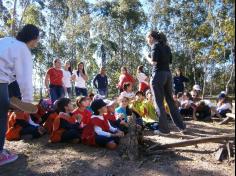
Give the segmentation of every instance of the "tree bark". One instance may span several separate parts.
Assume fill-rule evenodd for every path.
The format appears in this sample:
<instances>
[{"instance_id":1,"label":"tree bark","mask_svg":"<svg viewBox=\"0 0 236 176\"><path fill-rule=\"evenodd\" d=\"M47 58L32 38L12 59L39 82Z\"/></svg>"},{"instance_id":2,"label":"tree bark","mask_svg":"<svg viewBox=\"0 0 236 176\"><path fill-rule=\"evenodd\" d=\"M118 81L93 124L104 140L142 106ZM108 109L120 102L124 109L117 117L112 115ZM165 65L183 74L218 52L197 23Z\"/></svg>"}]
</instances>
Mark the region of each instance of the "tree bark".
<instances>
[{"instance_id":1,"label":"tree bark","mask_svg":"<svg viewBox=\"0 0 236 176\"><path fill-rule=\"evenodd\" d=\"M234 54L233 49L231 49L232 61L232 65L230 77L226 85L226 91L225 89L227 95L229 92L229 86L232 80L235 70L235 52Z\"/></svg>"},{"instance_id":2,"label":"tree bark","mask_svg":"<svg viewBox=\"0 0 236 176\"><path fill-rule=\"evenodd\" d=\"M204 99L206 91L206 87L207 75L207 59L204 64L204 70L203 83L202 95L202 99Z\"/></svg>"},{"instance_id":3,"label":"tree bark","mask_svg":"<svg viewBox=\"0 0 236 176\"><path fill-rule=\"evenodd\" d=\"M30 0L27 1L22 14L19 24L19 28L21 28L22 23L25 13L25 12L27 8L30 4Z\"/></svg>"},{"instance_id":4,"label":"tree bark","mask_svg":"<svg viewBox=\"0 0 236 176\"><path fill-rule=\"evenodd\" d=\"M126 157L131 160L135 160L139 158L139 141L138 143L139 137L139 132L137 128L136 119L136 118L134 114L132 116L128 117L129 121L128 120L129 127L129 131L127 135L125 137L121 138L120 147L120 148L122 155Z\"/></svg>"},{"instance_id":5,"label":"tree bark","mask_svg":"<svg viewBox=\"0 0 236 176\"><path fill-rule=\"evenodd\" d=\"M12 20L13 20L12 22L11 31L12 29L11 33L12 31L12 36L15 36L16 34L16 12L17 0L14 1L14 6Z\"/></svg>"}]
</instances>

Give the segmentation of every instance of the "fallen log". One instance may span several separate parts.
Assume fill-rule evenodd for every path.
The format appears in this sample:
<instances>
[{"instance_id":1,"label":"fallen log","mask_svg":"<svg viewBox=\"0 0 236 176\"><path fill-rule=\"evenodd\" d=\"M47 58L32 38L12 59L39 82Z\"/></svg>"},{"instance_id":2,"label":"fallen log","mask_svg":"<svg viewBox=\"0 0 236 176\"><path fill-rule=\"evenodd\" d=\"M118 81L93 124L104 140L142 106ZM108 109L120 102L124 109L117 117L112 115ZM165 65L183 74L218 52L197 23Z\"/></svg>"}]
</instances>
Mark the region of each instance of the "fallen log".
<instances>
[{"instance_id":1,"label":"fallen log","mask_svg":"<svg viewBox=\"0 0 236 176\"><path fill-rule=\"evenodd\" d=\"M212 136L213 137L200 138L192 139L179 142L172 143L168 144L156 144L148 148L147 151L156 150L158 150L172 148L184 147L198 144L214 142L228 141L236 139L235 138L235 134L230 134L228 135Z\"/></svg>"}]
</instances>

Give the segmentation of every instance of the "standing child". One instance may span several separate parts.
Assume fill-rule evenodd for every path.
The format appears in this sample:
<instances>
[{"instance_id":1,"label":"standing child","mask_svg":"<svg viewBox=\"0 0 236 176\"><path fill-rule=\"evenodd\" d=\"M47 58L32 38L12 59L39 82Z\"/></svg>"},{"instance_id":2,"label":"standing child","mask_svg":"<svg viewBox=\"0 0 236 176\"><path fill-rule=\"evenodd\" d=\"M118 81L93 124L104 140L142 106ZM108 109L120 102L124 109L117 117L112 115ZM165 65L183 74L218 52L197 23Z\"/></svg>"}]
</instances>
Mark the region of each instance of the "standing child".
<instances>
[{"instance_id":1,"label":"standing child","mask_svg":"<svg viewBox=\"0 0 236 176\"><path fill-rule=\"evenodd\" d=\"M148 82L149 82L148 76L144 73L144 69L143 66L139 66L137 69L137 78L139 82L139 91L141 91L145 93L150 87Z\"/></svg>"},{"instance_id":2,"label":"standing child","mask_svg":"<svg viewBox=\"0 0 236 176\"><path fill-rule=\"evenodd\" d=\"M125 134L116 128L112 127L108 120L105 117L104 119L104 114L108 113L107 112L107 108L106 105L107 105L103 100L99 99L98 100L94 100L91 105L92 110L93 108L94 114L92 117L92 123L94 127L95 137L95 142L98 146L105 147L112 150L116 149L119 143L120 137L123 137L124 135Z\"/></svg>"},{"instance_id":3,"label":"standing child","mask_svg":"<svg viewBox=\"0 0 236 176\"><path fill-rule=\"evenodd\" d=\"M73 110L73 106L70 99L66 98L62 98L58 100L57 105L58 109L60 110L60 114L58 116L54 121L53 126L53 130L50 140L52 143L63 142L68 142L79 143L81 140L82 129L80 127L80 120L78 120L76 116L71 113Z\"/></svg>"}]
</instances>

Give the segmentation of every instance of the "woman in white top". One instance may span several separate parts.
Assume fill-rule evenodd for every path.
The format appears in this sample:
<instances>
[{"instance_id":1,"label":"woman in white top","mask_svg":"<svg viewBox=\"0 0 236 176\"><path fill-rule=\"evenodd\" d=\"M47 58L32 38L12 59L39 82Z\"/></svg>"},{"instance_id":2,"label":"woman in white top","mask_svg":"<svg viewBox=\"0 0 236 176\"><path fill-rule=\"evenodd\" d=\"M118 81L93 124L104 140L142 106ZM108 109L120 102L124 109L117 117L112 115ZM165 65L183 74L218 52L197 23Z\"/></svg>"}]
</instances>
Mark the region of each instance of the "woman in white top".
<instances>
[{"instance_id":1,"label":"woman in white top","mask_svg":"<svg viewBox=\"0 0 236 176\"><path fill-rule=\"evenodd\" d=\"M66 61L65 64L63 71L63 84L65 87L66 96L69 98L72 98L72 85L71 80L72 82L72 76L71 65L69 61Z\"/></svg>"},{"instance_id":2,"label":"woman in white top","mask_svg":"<svg viewBox=\"0 0 236 176\"><path fill-rule=\"evenodd\" d=\"M139 91L146 92L150 87L148 81L149 81L148 76L144 73L144 69L142 65L138 67L137 70L137 78L139 82Z\"/></svg>"},{"instance_id":3,"label":"woman in white top","mask_svg":"<svg viewBox=\"0 0 236 176\"><path fill-rule=\"evenodd\" d=\"M33 84L32 80L33 66L33 61L30 49L36 48L38 44L39 38L39 30L35 25L28 24L21 29L18 33L16 38L8 37L0 39L0 167L6 164L8 164L17 160L18 156L14 154L12 154L4 148L6 132L7 130L7 116L10 104L9 100L8 85L16 80L20 89L20 93L22 96L22 101L28 103L33 102Z\"/></svg>"},{"instance_id":4,"label":"woman in white top","mask_svg":"<svg viewBox=\"0 0 236 176\"><path fill-rule=\"evenodd\" d=\"M80 62L77 67L78 69L73 71L73 79L75 82L75 88L76 96L81 96L79 95L86 96L87 98L88 94L86 85L86 81L88 80L88 77L85 71L84 67L84 63L82 62Z\"/></svg>"}]
</instances>

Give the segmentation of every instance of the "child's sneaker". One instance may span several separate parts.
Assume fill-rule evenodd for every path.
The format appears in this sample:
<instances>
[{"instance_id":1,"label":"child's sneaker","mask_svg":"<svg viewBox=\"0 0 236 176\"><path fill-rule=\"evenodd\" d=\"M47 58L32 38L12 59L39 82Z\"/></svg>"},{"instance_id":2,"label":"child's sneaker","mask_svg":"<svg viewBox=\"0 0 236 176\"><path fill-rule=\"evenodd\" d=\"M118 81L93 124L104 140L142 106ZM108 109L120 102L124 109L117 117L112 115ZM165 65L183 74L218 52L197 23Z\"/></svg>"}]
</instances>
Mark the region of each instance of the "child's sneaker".
<instances>
[{"instance_id":1,"label":"child's sneaker","mask_svg":"<svg viewBox=\"0 0 236 176\"><path fill-rule=\"evenodd\" d=\"M10 98L10 104L13 109L15 109L28 113L32 114L37 113L37 109L38 110L36 106L30 103L27 103L23 102L19 99L15 97L11 97L13 98Z\"/></svg>"},{"instance_id":2,"label":"child's sneaker","mask_svg":"<svg viewBox=\"0 0 236 176\"><path fill-rule=\"evenodd\" d=\"M11 163L17 160L18 159L18 155L12 154L8 151L7 150L3 150L1 154L0 152L0 166L4 166L3 165Z\"/></svg>"}]
</instances>

